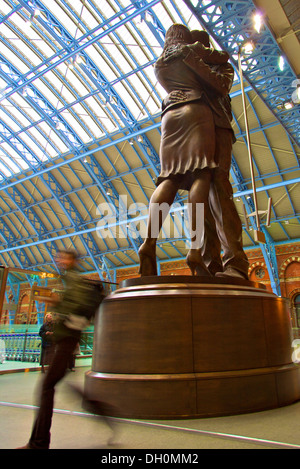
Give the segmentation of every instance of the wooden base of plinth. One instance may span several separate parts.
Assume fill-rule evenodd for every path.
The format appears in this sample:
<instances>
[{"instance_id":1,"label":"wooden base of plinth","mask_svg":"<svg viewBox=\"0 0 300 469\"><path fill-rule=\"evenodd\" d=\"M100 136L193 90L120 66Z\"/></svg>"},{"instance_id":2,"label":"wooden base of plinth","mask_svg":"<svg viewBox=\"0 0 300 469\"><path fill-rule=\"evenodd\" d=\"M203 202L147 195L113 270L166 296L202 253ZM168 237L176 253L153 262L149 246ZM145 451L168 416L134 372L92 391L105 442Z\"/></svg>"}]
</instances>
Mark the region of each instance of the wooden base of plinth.
<instances>
[{"instance_id":1,"label":"wooden base of plinth","mask_svg":"<svg viewBox=\"0 0 300 469\"><path fill-rule=\"evenodd\" d=\"M163 277L144 277L123 282L118 290L105 299L95 320L94 345L92 368L86 375L85 384L86 391L95 399L106 401L115 408L114 416L130 418L165 419L191 418L227 415L265 410L290 404L300 399L300 368L292 362L292 335L287 301L269 292L261 285L242 280L209 279L205 277L173 276Z\"/></svg>"}]
</instances>

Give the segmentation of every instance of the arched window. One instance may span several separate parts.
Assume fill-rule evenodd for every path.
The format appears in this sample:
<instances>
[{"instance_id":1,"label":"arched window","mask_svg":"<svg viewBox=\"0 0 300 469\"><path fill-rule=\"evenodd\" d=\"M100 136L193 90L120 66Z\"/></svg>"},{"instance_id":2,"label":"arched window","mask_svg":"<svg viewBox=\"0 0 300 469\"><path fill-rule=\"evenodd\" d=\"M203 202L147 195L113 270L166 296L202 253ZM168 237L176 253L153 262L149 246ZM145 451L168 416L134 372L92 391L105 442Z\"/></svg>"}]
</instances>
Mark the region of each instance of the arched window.
<instances>
[{"instance_id":1,"label":"arched window","mask_svg":"<svg viewBox=\"0 0 300 469\"><path fill-rule=\"evenodd\" d=\"M300 294L299 294L295 296L294 301L295 312L296 320L296 324L299 329L300 327Z\"/></svg>"}]
</instances>

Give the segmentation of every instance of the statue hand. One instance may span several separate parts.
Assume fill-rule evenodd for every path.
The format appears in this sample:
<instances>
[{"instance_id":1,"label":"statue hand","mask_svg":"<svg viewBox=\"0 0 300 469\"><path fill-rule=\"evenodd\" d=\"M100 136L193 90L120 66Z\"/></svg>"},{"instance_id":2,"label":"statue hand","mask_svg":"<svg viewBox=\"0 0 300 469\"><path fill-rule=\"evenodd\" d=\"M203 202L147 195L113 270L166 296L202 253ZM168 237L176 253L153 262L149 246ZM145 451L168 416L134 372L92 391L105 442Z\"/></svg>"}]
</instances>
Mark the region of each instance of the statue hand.
<instances>
[{"instance_id":1,"label":"statue hand","mask_svg":"<svg viewBox=\"0 0 300 469\"><path fill-rule=\"evenodd\" d=\"M187 100L187 96L186 95L183 91L177 90L176 90L169 93L168 98L168 100L169 104L174 103L176 103Z\"/></svg>"},{"instance_id":2,"label":"statue hand","mask_svg":"<svg viewBox=\"0 0 300 469\"><path fill-rule=\"evenodd\" d=\"M175 59L182 58L186 57L188 55L189 51L189 47L186 45L180 45L176 46L173 46L171 47L165 52L164 57L164 61L167 62Z\"/></svg>"}]
</instances>

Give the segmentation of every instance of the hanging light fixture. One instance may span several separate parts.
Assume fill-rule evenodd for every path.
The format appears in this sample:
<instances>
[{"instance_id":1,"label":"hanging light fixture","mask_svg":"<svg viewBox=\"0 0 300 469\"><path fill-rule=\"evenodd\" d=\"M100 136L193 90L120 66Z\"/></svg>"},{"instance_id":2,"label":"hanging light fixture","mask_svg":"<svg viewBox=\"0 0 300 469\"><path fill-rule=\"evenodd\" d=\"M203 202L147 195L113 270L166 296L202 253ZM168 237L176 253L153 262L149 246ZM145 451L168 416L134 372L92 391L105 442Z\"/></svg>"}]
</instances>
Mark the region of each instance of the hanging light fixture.
<instances>
[{"instance_id":1,"label":"hanging light fixture","mask_svg":"<svg viewBox=\"0 0 300 469\"><path fill-rule=\"evenodd\" d=\"M258 12L256 12L253 17L253 22L255 31L258 33L260 33L261 30L263 25L264 18L262 13Z\"/></svg>"},{"instance_id":2,"label":"hanging light fixture","mask_svg":"<svg viewBox=\"0 0 300 469\"><path fill-rule=\"evenodd\" d=\"M283 71L285 67L285 60L283 56L281 54L278 59L278 66L281 72L282 71Z\"/></svg>"}]
</instances>

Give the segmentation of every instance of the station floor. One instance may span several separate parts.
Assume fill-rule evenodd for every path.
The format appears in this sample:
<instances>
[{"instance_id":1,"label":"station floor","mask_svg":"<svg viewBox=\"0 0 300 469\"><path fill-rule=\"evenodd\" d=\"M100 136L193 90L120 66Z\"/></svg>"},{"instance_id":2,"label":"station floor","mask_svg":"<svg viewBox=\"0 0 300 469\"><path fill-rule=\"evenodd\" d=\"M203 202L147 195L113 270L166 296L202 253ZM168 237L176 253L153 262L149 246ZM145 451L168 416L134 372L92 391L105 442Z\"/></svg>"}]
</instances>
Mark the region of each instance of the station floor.
<instances>
[{"instance_id":1,"label":"station floor","mask_svg":"<svg viewBox=\"0 0 300 469\"><path fill-rule=\"evenodd\" d=\"M73 373L69 372L64 379L57 387L55 397L55 405L51 433L51 449L64 449L101 450L100 455L113 451L113 455L132 450L189 450L198 451L206 449L300 449L300 402L281 408L248 414L213 418L182 420L149 421L141 420L113 418L116 430L113 442L111 430L102 419L86 412L81 407L80 398L70 392L69 383L83 386L85 373L90 369L90 359L78 359ZM26 444L29 438L36 408L36 394L43 375L38 364L8 362L0 365L0 450L15 449Z\"/></svg>"}]
</instances>

